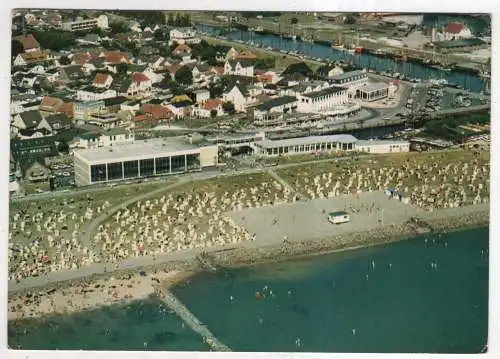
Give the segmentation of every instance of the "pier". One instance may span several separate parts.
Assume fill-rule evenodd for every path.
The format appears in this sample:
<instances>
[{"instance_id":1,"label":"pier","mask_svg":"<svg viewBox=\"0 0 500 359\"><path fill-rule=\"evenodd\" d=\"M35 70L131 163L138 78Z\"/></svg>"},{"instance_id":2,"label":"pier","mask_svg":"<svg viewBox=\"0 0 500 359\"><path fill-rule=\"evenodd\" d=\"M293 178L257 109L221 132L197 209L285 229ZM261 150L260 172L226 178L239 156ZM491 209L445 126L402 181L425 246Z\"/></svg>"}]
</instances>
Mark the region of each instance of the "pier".
<instances>
[{"instance_id":1,"label":"pier","mask_svg":"<svg viewBox=\"0 0 500 359\"><path fill-rule=\"evenodd\" d=\"M210 346L213 351L224 352L228 352L232 350L229 347L220 342L208 329L205 325L198 320L172 293L168 289L155 286L155 294L172 310L195 332L202 336L203 340Z\"/></svg>"}]
</instances>

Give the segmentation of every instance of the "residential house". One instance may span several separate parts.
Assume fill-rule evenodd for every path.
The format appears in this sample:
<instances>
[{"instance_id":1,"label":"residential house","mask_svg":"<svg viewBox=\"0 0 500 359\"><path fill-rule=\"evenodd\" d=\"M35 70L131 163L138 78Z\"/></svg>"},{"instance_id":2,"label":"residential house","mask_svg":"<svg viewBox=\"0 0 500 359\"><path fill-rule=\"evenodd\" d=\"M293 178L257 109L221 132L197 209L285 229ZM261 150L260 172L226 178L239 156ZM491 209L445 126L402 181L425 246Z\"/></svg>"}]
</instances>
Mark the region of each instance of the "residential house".
<instances>
[{"instance_id":1,"label":"residential house","mask_svg":"<svg viewBox=\"0 0 500 359\"><path fill-rule=\"evenodd\" d=\"M39 110L43 115L47 115L54 114L58 113L60 108L61 108L64 103L64 101L58 98L46 96L47 97L43 97L41 102L39 106Z\"/></svg>"},{"instance_id":2,"label":"residential house","mask_svg":"<svg viewBox=\"0 0 500 359\"><path fill-rule=\"evenodd\" d=\"M83 71L87 74L89 74L94 71L102 70L106 70L105 59L103 58L95 58L90 60L84 64L82 66Z\"/></svg>"},{"instance_id":3,"label":"residential house","mask_svg":"<svg viewBox=\"0 0 500 359\"><path fill-rule=\"evenodd\" d=\"M57 69L49 69L51 70L47 70L43 75L48 82L52 83L56 82L59 77L59 70Z\"/></svg>"},{"instance_id":4,"label":"residential house","mask_svg":"<svg viewBox=\"0 0 500 359\"><path fill-rule=\"evenodd\" d=\"M105 63L108 64L115 65L123 63L131 63L131 61L128 54L123 52L117 51L110 51L105 54Z\"/></svg>"},{"instance_id":5,"label":"residential house","mask_svg":"<svg viewBox=\"0 0 500 359\"><path fill-rule=\"evenodd\" d=\"M118 96L114 98L105 99L104 102L104 106L107 112L116 112L120 110L122 104L127 102L129 101L126 97L122 96Z\"/></svg>"},{"instance_id":6,"label":"residential house","mask_svg":"<svg viewBox=\"0 0 500 359\"><path fill-rule=\"evenodd\" d=\"M443 34L444 32L444 39L447 41L463 39L469 39L473 37L473 35L471 31L468 27L461 23L455 22L451 22L453 23L448 23L444 29Z\"/></svg>"},{"instance_id":7,"label":"residential house","mask_svg":"<svg viewBox=\"0 0 500 359\"><path fill-rule=\"evenodd\" d=\"M33 87L37 81L39 75L32 73L27 73L29 74L24 74L20 84L21 87L29 88L33 88Z\"/></svg>"},{"instance_id":8,"label":"residential house","mask_svg":"<svg viewBox=\"0 0 500 359\"><path fill-rule=\"evenodd\" d=\"M275 98L258 105L254 109L254 119L260 121L273 120L277 118L282 118L284 114L294 112L297 108L298 101L296 97L292 96L283 96L281 97Z\"/></svg>"},{"instance_id":9,"label":"residential house","mask_svg":"<svg viewBox=\"0 0 500 359\"><path fill-rule=\"evenodd\" d=\"M74 105L74 119L88 121L91 115L95 113L98 113L106 109L105 101L102 100L98 101L76 102ZM109 101L110 99L105 100Z\"/></svg>"},{"instance_id":10,"label":"residential house","mask_svg":"<svg viewBox=\"0 0 500 359\"><path fill-rule=\"evenodd\" d=\"M76 52L69 56L72 65L77 65L82 66L88 62L92 59L92 55L88 52L84 51L86 52Z\"/></svg>"},{"instance_id":11,"label":"residential house","mask_svg":"<svg viewBox=\"0 0 500 359\"><path fill-rule=\"evenodd\" d=\"M61 114L50 115L42 119L38 126L39 129L45 129L49 133L53 135L73 128L73 124L72 123L66 114L59 113Z\"/></svg>"},{"instance_id":12,"label":"residential house","mask_svg":"<svg viewBox=\"0 0 500 359\"><path fill-rule=\"evenodd\" d=\"M25 53L40 52L41 50L39 42L38 42L32 34L28 34L26 35L15 36L12 40L20 43Z\"/></svg>"},{"instance_id":13,"label":"residential house","mask_svg":"<svg viewBox=\"0 0 500 359\"><path fill-rule=\"evenodd\" d=\"M139 51L139 56L152 56L157 55L159 54L159 50L157 47L149 46L142 46Z\"/></svg>"},{"instance_id":14,"label":"residential house","mask_svg":"<svg viewBox=\"0 0 500 359\"><path fill-rule=\"evenodd\" d=\"M86 78L85 74L82 69L82 67L78 65L71 65L60 68L58 77L58 81L62 83L69 83L81 80L83 80Z\"/></svg>"},{"instance_id":15,"label":"residential house","mask_svg":"<svg viewBox=\"0 0 500 359\"><path fill-rule=\"evenodd\" d=\"M47 58L46 53L42 51L36 51L32 52L29 52L16 55L18 56L14 59L13 64L15 66L24 66L31 63L36 63L45 61Z\"/></svg>"},{"instance_id":16,"label":"residential house","mask_svg":"<svg viewBox=\"0 0 500 359\"><path fill-rule=\"evenodd\" d=\"M194 97L193 100L198 104L203 104L208 100L210 99L210 91L207 89L198 89L192 92Z\"/></svg>"},{"instance_id":17,"label":"residential house","mask_svg":"<svg viewBox=\"0 0 500 359\"><path fill-rule=\"evenodd\" d=\"M250 77L254 77L254 62L250 60L226 60L224 67L224 75L234 75Z\"/></svg>"},{"instance_id":18,"label":"residential house","mask_svg":"<svg viewBox=\"0 0 500 359\"><path fill-rule=\"evenodd\" d=\"M214 113L216 117L220 116L224 114L223 108L222 106L224 102L220 99L209 99L202 104L197 107L193 109L193 116L203 118L208 118L213 117L212 113Z\"/></svg>"},{"instance_id":19,"label":"residential house","mask_svg":"<svg viewBox=\"0 0 500 359\"><path fill-rule=\"evenodd\" d=\"M244 112L248 103L248 93L247 89L243 86L239 84L235 84L229 91L223 94L223 102L229 102L233 103L236 111L239 112Z\"/></svg>"},{"instance_id":20,"label":"residential house","mask_svg":"<svg viewBox=\"0 0 500 359\"><path fill-rule=\"evenodd\" d=\"M117 96L117 92L115 90L101 87L88 86L77 90L76 96L78 101L95 101L113 98Z\"/></svg>"},{"instance_id":21,"label":"residential house","mask_svg":"<svg viewBox=\"0 0 500 359\"><path fill-rule=\"evenodd\" d=\"M292 86L281 90L281 95L295 96L296 97L300 95L305 94L310 92L319 91L330 87L329 83L325 81L311 81Z\"/></svg>"},{"instance_id":22,"label":"residential house","mask_svg":"<svg viewBox=\"0 0 500 359\"><path fill-rule=\"evenodd\" d=\"M89 117L88 123L102 128L107 129L118 127L127 126L129 121L121 117L118 117L118 113L94 113Z\"/></svg>"},{"instance_id":23,"label":"residential house","mask_svg":"<svg viewBox=\"0 0 500 359\"><path fill-rule=\"evenodd\" d=\"M224 62L230 59L235 59L238 53L238 52L234 47L230 47L228 50L227 48L224 58L218 59L217 60L222 62L223 60Z\"/></svg>"},{"instance_id":24,"label":"residential house","mask_svg":"<svg viewBox=\"0 0 500 359\"><path fill-rule=\"evenodd\" d=\"M174 43L181 44L193 44L198 43L202 40L196 37L196 30L193 28L177 28L170 31L169 36L170 40L169 41L169 45L170 45Z\"/></svg>"},{"instance_id":25,"label":"residential house","mask_svg":"<svg viewBox=\"0 0 500 359\"><path fill-rule=\"evenodd\" d=\"M79 43L83 45L96 45L100 44L101 40L99 36L96 34L87 34L84 38L80 38L76 40Z\"/></svg>"},{"instance_id":26,"label":"residential house","mask_svg":"<svg viewBox=\"0 0 500 359\"><path fill-rule=\"evenodd\" d=\"M143 104L142 109L143 113L149 118L153 120L157 124L161 122L167 122L171 121L174 117L173 112L166 106L158 104L148 104Z\"/></svg>"},{"instance_id":27,"label":"residential house","mask_svg":"<svg viewBox=\"0 0 500 359\"><path fill-rule=\"evenodd\" d=\"M192 52L191 48L186 44L180 44L173 50L172 54L177 56L181 56L190 55Z\"/></svg>"},{"instance_id":28,"label":"residential house","mask_svg":"<svg viewBox=\"0 0 500 359\"><path fill-rule=\"evenodd\" d=\"M40 122L41 122L43 118L38 110L33 110L31 111L27 111L19 113L15 115L11 124L11 130L14 134L18 134L22 136L31 136L38 131L38 126Z\"/></svg>"},{"instance_id":29,"label":"residential house","mask_svg":"<svg viewBox=\"0 0 500 359\"><path fill-rule=\"evenodd\" d=\"M20 163L21 170L22 176L25 180L33 183L44 182L48 180L50 174L50 170L45 165L42 158L24 158Z\"/></svg>"},{"instance_id":30,"label":"residential house","mask_svg":"<svg viewBox=\"0 0 500 359\"><path fill-rule=\"evenodd\" d=\"M206 63L197 63L193 65L192 71L193 79L197 79L201 77L203 75L208 74L210 70L210 66Z\"/></svg>"},{"instance_id":31,"label":"residential house","mask_svg":"<svg viewBox=\"0 0 500 359\"><path fill-rule=\"evenodd\" d=\"M118 89L118 93L123 96L137 98L145 98L151 96L152 85L152 81L146 75L139 73L133 73L130 78L121 83Z\"/></svg>"},{"instance_id":32,"label":"residential house","mask_svg":"<svg viewBox=\"0 0 500 359\"><path fill-rule=\"evenodd\" d=\"M97 73L95 77L93 82L93 86L97 88L108 88L112 85L113 79L111 75L106 73Z\"/></svg>"},{"instance_id":33,"label":"residential house","mask_svg":"<svg viewBox=\"0 0 500 359\"><path fill-rule=\"evenodd\" d=\"M136 112L140 110L141 106L141 101L137 100L131 100L133 101L128 101L121 104L120 105L120 111L129 111L135 114Z\"/></svg>"},{"instance_id":34,"label":"residential house","mask_svg":"<svg viewBox=\"0 0 500 359\"><path fill-rule=\"evenodd\" d=\"M243 60L254 61L258 60L258 56L248 51L240 51L242 52L237 52L233 58L233 59L238 60Z\"/></svg>"},{"instance_id":35,"label":"residential house","mask_svg":"<svg viewBox=\"0 0 500 359\"><path fill-rule=\"evenodd\" d=\"M10 147L12 156L16 162L28 158L41 158L52 157L57 156L58 152L56 148L55 140L53 136L47 136L47 137L28 139L12 139Z\"/></svg>"},{"instance_id":36,"label":"residential house","mask_svg":"<svg viewBox=\"0 0 500 359\"><path fill-rule=\"evenodd\" d=\"M82 149L104 147L113 147L113 145L120 145L134 142L134 134L126 129L122 128L111 128L111 129L92 131L81 134L76 137L75 140L70 147L74 149Z\"/></svg>"},{"instance_id":37,"label":"residential house","mask_svg":"<svg viewBox=\"0 0 500 359\"><path fill-rule=\"evenodd\" d=\"M262 71L260 72L256 72L256 77L257 81L265 85L268 84L273 84L278 82L279 78L276 72L272 71L268 71L266 72Z\"/></svg>"}]
</instances>

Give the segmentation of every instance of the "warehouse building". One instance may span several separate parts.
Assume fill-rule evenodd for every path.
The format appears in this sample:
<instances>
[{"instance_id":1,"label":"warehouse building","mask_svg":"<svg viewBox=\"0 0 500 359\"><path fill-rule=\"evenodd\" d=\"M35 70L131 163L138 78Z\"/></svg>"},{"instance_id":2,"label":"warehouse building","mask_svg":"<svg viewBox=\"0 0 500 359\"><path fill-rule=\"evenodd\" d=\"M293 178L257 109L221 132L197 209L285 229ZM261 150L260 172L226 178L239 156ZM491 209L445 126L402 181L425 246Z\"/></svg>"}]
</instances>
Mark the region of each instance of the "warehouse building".
<instances>
[{"instance_id":1,"label":"warehouse building","mask_svg":"<svg viewBox=\"0 0 500 359\"><path fill-rule=\"evenodd\" d=\"M74 158L75 180L77 186L83 186L114 181L119 181L163 175L197 171L207 167L217 166L218 148L215 144L206 146L195 144L185 137L175 137L177 138L142 140L137 140L130 144L119 145L107 148L103 147L74 151Z\"/></svg>"}]
</instances>

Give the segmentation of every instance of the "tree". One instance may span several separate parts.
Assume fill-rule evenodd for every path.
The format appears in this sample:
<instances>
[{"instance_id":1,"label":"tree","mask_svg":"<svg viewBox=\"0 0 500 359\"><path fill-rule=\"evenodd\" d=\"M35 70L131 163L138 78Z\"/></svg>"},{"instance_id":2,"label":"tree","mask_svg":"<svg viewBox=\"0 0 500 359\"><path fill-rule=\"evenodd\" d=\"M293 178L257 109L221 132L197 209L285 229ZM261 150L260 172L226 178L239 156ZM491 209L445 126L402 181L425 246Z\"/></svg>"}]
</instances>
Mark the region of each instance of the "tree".
<instances>
[{"instance_id":1,"label":"tree","mask_svg":"<svg viewBox=\"0 0 500 359\"><path fill-rule=\"evenodd\" d=\"M169 13L168 16L167 25L172 26L174 26L175 25L174 18L172 13Z\"/></svg>"},{"instance_id":2,"label":"tree","mask_svg":"<svg viewBox=\"0 0 500 359\"><path fill-rule=\"evenodd\" d=\"M127 26L124 22L114 22L116 23L112 23L109 25L111 34L127 33L129 30Z\"/></svg>"},{"instance_id":3,"label":"tree","mask_svg":"<svg viewBox=\"0 0 500 359\"><path fill-rule=\"evenodd\" d=\"M66 56L62 56L59 60L59 63L62 65L67 65L71 64L71 60Z\"/></svg>"},{"instance_id":4,"label":"tree","mask_svg":"<svg viewBox=\"0 0 500 359\"><path fill-rule=\"evenodd\" d=\"M344 22L345 24L349 24L351 25L356 23L356 18L352 15L351 14L344 17Z\"/></svg>"},{"instance_id":5,"label":"tree","mask_svg":"<svg viewBox=\"0 0 500 359\"><path fill-rule=\"evenodd\" d=\"M117 65L117 73L120 74L126 74L128 70L128 64L124 63L121 63Z\"/></svg>"},{"instance_id":6,"label":"tree","mask_svg":"<svg viewBox=\"0 0 500 359\"><path fill-rule=\"evenodd\" d=\"M290 22L293 26L294 25L298 23L298 19L296 17L292 17L294 18L291 18Z\"/></svg>"},{"instance_id":7,"label":"tree","mask_svg":"<svg viewBox=\"0 0 500 359\"><path fill-rule=\"evenodd\" d=\"M58 152L63 153L69 153L69 146L67 142L63 141L60 141L57 147Z\"/></svg>"},{"instance_id":8,"label":"tree","mask_svg":"<svg viewBox=\"0 0 500 359\"><path fill-rule=\"evenodd\" d=\"M223 103L222 107L224 111L225 112L231 115L233 115L235 112L235 108L233 103L231 102L226 102L224 103Z\"/></svg>"},{"instance_id":9,"label":"tree","mask_svg":"<svg viewBox=\"0 0 500 359\"><path fill-rule=\"evenodd\" d=\"M210 117L212 118L216 118L217 116L218 111L216 109L212 109L210 112Z\"/></svg>"},{"instance_id":10,"label":"tree","mask_svg":"<svg viewBox=\"0 0 500 359\"><path fill-rule=\"evenodd\" d=\"M18 56L20 54L24 52L23 46L22 45L19 41L15 40L14 40L12 41L11 42L11 56L14 58Z\"/></svg>"},{"instance_id":11,"label":"tree","mask_svg":"<svg viewBox=\"0 0 500 359\"><path fill-rule=\"evenodd\" d=\"M186 85L191 85L193 80L192 73L191 69L190 68L186 66L181 66L183 67L179 68L175 74L175 80L180 83Z\"/></svg>"},{"instance_id":12,"label":"tree","mask_svg":"<svg viewBox=\"0 0 500 359\"><path fill-rule=\"evenodd\" d=\"M46 30L44 31L36 30L31 31L32 35L36 38L39 43L41 48L55 51L59 51L65 48L72 47L75 43L76 35L71 32L62 31L58 30Z\"/></svg>"},{"instance_id":13,"label":"tree","mask_svg":"<svg viewBox=\"0 0 500 359\"><path fill-rule=\"evenodd\" d=\"M177 13L175 18L174 25L177 26L181 26L182 22L182 20L179 13Z\"/></svg>"}]
</instances>

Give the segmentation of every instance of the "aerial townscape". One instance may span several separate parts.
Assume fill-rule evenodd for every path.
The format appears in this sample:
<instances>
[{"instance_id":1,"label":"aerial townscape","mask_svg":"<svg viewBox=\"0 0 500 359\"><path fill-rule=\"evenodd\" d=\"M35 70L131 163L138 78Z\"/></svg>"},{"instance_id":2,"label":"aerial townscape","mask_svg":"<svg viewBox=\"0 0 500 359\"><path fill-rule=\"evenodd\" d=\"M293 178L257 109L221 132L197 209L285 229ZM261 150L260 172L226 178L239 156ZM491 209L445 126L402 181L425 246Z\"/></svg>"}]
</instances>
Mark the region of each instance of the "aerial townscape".
<instances>
[{"instance_id":1,"label":"aerial townscape","mask_svg":"<svg viewBox=\"0 0 500 359\"><path fill-rule=\"evenodd\" d=\"M410 352L477 353L488 349L488 240L490 176L490 126L491 18L485 14L359 13L16 9L12 11L8 269L9 348L16 349ZM367 321L369 307L384 319ZM448 332L436 341L437 330ZM412 328L399 325L414 320ZM475 313L456 320L465 311Z\"/></svg>"}]
</instances>

